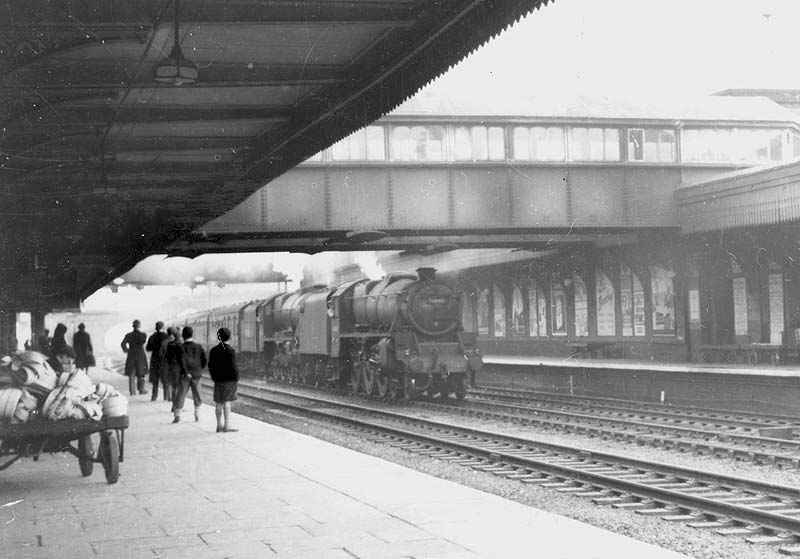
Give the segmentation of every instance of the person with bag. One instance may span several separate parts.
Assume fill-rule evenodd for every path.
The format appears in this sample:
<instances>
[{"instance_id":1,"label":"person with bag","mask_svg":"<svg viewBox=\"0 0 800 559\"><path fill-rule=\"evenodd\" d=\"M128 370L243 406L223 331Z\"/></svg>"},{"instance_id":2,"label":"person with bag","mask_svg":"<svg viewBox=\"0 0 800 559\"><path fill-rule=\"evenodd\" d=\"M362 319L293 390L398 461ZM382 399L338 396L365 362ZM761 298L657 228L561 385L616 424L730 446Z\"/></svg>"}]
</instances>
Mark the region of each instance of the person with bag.
<instances>
[{"instance_id":1,"label":"person with bag","mask_svg":"<svg viewBox=\"0 0 800 559\"><path fill-rule=\"evenodd\" d=\"M230 340L231 334L228 328L223 327L218 330L217 335L220 344L210 350L208 360L208 371L214 383L214 397L217 425L216 432L234 432L238 430L231 427L230 423L231 407L231 402L237 399L237 391L239 376L236 360L235 349L226 343Z\"/></svg>"},{"instance_id":2,"label":"person with bag","mask_svg":"<svg viewBox=\"0 0 800 559\"><path fill-rule=\"evenodd\" d=\"M182 328L183 342L182 347L183 358L181 364L180 379L178 383L178 390L173 403L173 412L174 416L173 423L179 422L187 391L191 388L194 406L194 414L195 422L199 421L199 409L202 403L199 388L199 384L202 373L207 364L207 359L203 347L192 339L193 330L189 325Z\"/></svg>"},{"instance_id":3,"label":"person with bag","mask_svg":"<svg viewBox=\"0 0 800 559\"><path fill-rule=\"evenodd\" d=\"M89 368L96 365L95 359L93 353L93 349L89 333L85 331L85 326L83 322L78 325L78 330L73 336L73 342L72 346L76 355L75 360L75 367L80 370L82 369L88 373Z\"/></svg>"}]
</instances>

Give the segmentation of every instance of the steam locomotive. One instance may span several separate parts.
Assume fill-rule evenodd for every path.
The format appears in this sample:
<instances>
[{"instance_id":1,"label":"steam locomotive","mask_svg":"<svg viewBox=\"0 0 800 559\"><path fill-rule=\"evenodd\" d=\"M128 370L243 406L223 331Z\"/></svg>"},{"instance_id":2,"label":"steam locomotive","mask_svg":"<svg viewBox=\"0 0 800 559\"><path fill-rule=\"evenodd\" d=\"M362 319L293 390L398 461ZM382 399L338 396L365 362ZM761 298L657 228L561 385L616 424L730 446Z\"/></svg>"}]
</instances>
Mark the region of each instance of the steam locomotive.
<instances>
[{"instance_id":1,"label":"steam locomotive","mask_svg":"<svg viewBox=\"0 0 800 559\"><path fill-rule=\"evenodd\" d=\"M262 301L254 301L242 306L217 309L194 316L187 322L195 328L195 338L209 346L214 344L214 333L221 326L229 327L234 335L231 342L245 361L259 358L268 376L288 382L348 388L353 393L374 394L381 397L410 400L424 393L446 399L453 393L460 400L466 395L467 373L481 369L482 360L476 346L476 335L461 330L461 301L458 293L450 284L436 279L434 268L419 268L416 273L391 273L379 280L359 279L335 287L315 286L288 293L276 294Z\"/></svg>"}]
</instances>

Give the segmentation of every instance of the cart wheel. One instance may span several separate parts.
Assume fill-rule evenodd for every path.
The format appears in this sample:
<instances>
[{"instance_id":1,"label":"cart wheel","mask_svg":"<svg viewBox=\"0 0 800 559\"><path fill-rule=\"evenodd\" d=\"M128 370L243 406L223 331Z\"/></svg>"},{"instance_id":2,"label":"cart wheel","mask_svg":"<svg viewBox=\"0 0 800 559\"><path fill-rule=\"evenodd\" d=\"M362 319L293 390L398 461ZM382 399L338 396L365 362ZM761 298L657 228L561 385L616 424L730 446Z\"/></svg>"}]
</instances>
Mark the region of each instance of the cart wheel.
<instances>
[{"instance_id":1,"label":"cart wheel","mask_svg":"<svg viewBox=\"0 0 800 559\"><path fill-rule=\"evenodd\" d=\"M116 438L112 433L102 433L100 443L100 456L108 483L113 484L118 481L119 473L119 449Z\"/></svg>"},{"instance_id":2,"label":"cart wheel","mask_svg":"<svg viewBox=\"0 0 800 559\"><path fill-rule=\"evenodd\" d=\"M90 434L80 438L78 442L78 451L79 456L78 459L81 473L85 478L93 474L94 452Z\"/></svg>"}]
</instances>

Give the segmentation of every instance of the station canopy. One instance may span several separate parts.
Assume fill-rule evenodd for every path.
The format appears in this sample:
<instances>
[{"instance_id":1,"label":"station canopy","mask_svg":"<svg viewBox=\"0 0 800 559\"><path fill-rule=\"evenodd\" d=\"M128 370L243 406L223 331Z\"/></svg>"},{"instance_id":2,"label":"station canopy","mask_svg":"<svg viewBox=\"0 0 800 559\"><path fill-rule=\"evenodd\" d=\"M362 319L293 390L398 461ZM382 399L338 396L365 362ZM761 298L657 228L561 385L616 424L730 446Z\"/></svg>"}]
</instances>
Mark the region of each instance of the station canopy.
<instances>
[{"instance_id":1,"label":"station canopy","mask_svg":"<svg viewBox=\"0 0 800 559\"><path fill-rule=\"evenodd\" d=\"M75 307L81 300L149 254L162 252L169 243L235 206L262 185L355 130L382 116L506 27L548 0L33 0L7 0L0 8L0 97L2 108L0 175L3 202L0 213L0 309L8 311Z\"/></svg>"}]
</instances>

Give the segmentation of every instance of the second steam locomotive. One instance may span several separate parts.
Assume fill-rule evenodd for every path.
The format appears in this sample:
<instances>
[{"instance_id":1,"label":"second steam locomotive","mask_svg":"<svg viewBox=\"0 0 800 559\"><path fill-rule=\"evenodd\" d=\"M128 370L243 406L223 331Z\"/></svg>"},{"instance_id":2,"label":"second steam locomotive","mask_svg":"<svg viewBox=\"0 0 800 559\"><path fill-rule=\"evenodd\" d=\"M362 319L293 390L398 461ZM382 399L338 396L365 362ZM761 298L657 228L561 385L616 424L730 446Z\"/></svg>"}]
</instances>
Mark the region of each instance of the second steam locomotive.
<instances>
[{"instance_id":1,"label":"second steam locomotive","mask_svg":"<svg viewBox=\"0 0 800 559\"><path fill-rule=\"evenodd\" d=\"M466 395L467 375L483 366L477 347L475 334L461 331L461 301L458 293L450 284L435 278L435 269L422 267L415 273L391 273L379 280L360 279L334 287L316 286L289 293L276 294L265 300L197 315L190 321L199 340L210 344L208 337L220 326L228 326L237 336L233 342L245 360L254 353L263 364L269 376L288 382L349 388L351 392L408 400L425 393L446 398L453 394L461 400Z\"/></svg>"}]
</instances>

